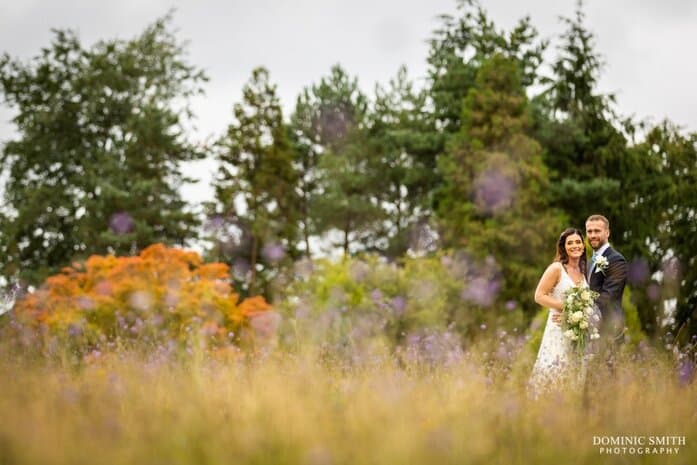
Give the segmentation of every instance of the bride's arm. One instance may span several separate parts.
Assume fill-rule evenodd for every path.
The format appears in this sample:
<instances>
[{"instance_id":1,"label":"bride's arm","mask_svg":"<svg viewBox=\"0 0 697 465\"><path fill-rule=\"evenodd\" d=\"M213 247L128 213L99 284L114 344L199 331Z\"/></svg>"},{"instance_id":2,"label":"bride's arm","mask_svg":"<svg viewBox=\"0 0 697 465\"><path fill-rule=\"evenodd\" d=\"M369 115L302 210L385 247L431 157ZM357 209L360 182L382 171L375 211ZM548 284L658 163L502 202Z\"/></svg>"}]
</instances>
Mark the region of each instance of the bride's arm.
<instances>
[{"instance_id":1,"label":"bride's arm","mask_svg":"<svg viewBox=\"0 0 697 465\"><path fill-rule=\"evenodd\" d=\"M536 289L534 298L535 302L542 306L554 309L561 311L563 305L562 301L555 298L551 295L552 291L558 282L559 281L561 272L559 263L555 262L548 266L540 280Z\"/></svg>"}]
</instances>

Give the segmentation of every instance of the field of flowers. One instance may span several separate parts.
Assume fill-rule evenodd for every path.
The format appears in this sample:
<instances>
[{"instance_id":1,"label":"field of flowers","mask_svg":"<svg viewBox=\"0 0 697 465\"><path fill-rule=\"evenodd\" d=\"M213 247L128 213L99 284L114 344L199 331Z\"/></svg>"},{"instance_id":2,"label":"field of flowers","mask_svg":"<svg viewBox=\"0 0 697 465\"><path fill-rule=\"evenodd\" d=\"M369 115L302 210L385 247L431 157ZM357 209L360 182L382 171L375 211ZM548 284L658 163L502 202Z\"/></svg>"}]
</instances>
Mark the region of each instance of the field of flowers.
<instances>
[{"instance_id":1,"label":"field of flowers","mask_svg":"<svg viewBox=\"0 0 697 465\"><path fill-rule=\"evenodd\" d=\"M487 363L482 354L468 353L456 363L438 366L400 363L394 357L376 356L364 364L326 362L318 353L290 354L275 353L220 362L196 353L185 359L122 353L104 355L78 367L27 360L4 353L0 362L0 377L3 387L0 401L0 464L152 463L157 464L311 464L480 463L593 464L600 463L695 464L697 456L693 442L697 436L696 385L683 383L669 362L654 355L624 362L619 370L592 386L585 403L578 392L564 392L531 401L525 393L525 370ZM594 443L594 437L613 436L684 436L687 442L672 454L610 454Z\"/></svg>"},{"instance_id":2,"label":"field of flowers","mask_svg":"<svg viewBox=\"0 0 697 465\"><path fill-rule=\"evenodd\" d=\"M472 281L489 282L486 277L467 277L468 259L457 254L410 261L400 267L375 261L317 262L297 271L299 278L285 287L286 297L272 307L261 296L239 297L230 286L227 266L205 263L195 254L155 245L134 258L93 257L83 264L74 264L16 303L12 311L0 316L0 464L305 464L309 465L435 463L440 464L697 463L697 424L695 366L690 357L640 337L634 312L628 304L629 341L612 371L601 361L591 366L585 390L568 389L531 398L527 385L545 317L544 311L527 326L514 300L498 311L485 305L491 296L471 286ZM610 446L609 440L626 437L643 442L632 447Z\"/></svg>"}]
</instances>

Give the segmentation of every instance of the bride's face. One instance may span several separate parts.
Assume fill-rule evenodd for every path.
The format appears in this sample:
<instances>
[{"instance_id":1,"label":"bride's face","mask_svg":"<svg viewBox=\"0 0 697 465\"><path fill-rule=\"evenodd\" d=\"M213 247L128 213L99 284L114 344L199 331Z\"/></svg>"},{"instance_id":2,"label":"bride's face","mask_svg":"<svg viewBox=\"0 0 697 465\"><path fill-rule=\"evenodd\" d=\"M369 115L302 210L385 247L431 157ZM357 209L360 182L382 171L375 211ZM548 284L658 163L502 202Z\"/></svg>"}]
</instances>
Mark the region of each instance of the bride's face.
<instances>
[{"instance_id":1,"label":"bride's face","mask_svg":"<svg viewBox=\"0 0 697 465\"><path fill-rule=\"evenodd\" d=\"M570 234L566 239L565 244L565 248L567 255L571 258L580 258L585 252L585 247L582 238L577 234Z\"/></svg>"}]
</instances>

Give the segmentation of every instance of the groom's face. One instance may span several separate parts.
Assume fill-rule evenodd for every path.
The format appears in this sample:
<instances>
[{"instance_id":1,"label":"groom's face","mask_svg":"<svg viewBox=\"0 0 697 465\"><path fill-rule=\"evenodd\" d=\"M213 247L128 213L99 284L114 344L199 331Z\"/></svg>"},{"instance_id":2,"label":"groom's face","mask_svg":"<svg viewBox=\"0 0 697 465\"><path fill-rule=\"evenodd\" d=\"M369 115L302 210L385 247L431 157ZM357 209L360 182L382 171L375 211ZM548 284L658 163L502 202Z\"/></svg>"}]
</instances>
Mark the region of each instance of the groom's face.
<instances>
[{"instance_id":1,"label":"groom's face","mask_svg":"<svg viewBox=\"0 0 697 465\"><path fill-rule=\"evenodd\" d=\"M602 220L595 220L586 222L586 235L591 246L595 250L601 247L608 242L610 231Z\"/></svg>"}]
</instances>

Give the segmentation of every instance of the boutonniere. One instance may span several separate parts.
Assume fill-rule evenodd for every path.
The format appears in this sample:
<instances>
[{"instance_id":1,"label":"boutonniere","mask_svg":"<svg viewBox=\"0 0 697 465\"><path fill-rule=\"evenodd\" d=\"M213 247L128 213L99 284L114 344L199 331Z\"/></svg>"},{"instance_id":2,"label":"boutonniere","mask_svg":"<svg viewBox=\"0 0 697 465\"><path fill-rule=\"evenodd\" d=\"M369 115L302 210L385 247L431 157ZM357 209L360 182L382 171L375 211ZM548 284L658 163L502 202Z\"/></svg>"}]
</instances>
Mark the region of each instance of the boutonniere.
<instances>
[{"instance_id":1,"label":"boutonniere","mask_svg":"<svg viewBox=\"0 0 697 465\"><path fill-rule=\"evenodd\" d=\"M595 272L602 272L604 275L609 265L609 263L608 259L604 256L600 256L596 258L595 265Z\"/></svg>"}]
</instances>

